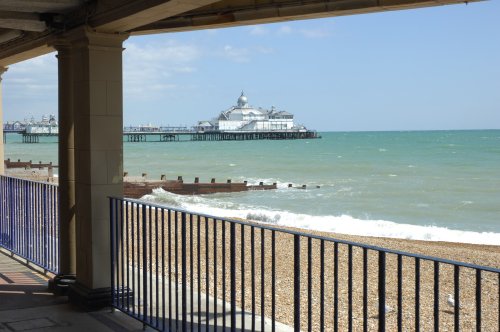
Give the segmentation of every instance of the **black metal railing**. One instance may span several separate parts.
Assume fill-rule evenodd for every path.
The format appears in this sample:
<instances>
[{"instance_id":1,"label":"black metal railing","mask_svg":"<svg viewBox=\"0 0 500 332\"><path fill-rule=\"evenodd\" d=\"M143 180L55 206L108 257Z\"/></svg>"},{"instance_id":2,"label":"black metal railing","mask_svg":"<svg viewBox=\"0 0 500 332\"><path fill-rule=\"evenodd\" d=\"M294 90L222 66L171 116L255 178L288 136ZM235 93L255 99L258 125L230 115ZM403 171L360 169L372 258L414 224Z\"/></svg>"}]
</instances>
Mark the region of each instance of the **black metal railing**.
<instances>
[{"instance_id":1,"label":"black metal railing","mask_svg":"<svg viewBox=\"0 0 500 332\"><path fill-rule=\"evenodd\" d=\"M112 302L114 307L158 330L171 331L226 329L234 331L254 330L361 331L436 331L443 330L466 331L500 331L500 269L492 268L392 250L273 227L263 224L231 220L199 214L130 199L110 198L112 271Z\"/></svg>"},{"instance_id":2,"label":"black metal railing","mask_svg":"<svg viewBox=\"0 0 500 332\"><path fill-rule=\"evenodd\" d=\"M4 176L0 176L0 246L53 273L57 274L59 265L59 221L58 204L59 193L57 185Z\"/></svg>"}]
</instances>

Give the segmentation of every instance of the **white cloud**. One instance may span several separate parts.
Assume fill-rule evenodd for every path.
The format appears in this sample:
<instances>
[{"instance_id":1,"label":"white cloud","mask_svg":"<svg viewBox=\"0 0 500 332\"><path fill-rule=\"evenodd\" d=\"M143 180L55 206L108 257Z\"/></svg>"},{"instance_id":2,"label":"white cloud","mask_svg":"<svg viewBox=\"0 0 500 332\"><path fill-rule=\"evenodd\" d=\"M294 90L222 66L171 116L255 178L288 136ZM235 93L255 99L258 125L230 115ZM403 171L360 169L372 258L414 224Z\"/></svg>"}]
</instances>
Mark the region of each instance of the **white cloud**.
<instances>
[{"instance_id":1,"label":"white cloud","mask_svg":"<svg viewBox=\"0 0 500 332\"><path fill-rule=\"evenodd\" d=\"M260 25L257 25L250 28L249 34L252 35L256 36L265 35L269 33L268 29L267 29Z\"/></svg>"},{"instance_id":2,"label":"white cloud","mask_svg":"<svg viewBox=\"0 0 500 332\"><path fill-rule=\"evenodd\" d=\"M276 35L281 36L287 35L296 34L300 35L306 38L314 39L323 38L327 37L331 35L331 25L325 25L317 27L311 28L293 28L289 25L282 25L276 30Z\"/></svg>"},{"instance_id":3,"label":"white cloud","mask_svg":"<svg viewBox=\"0 0 500 332\"><path fill-rule=\"evenodd\" d=\"M257 46L256 49L257 52L261 54L272 54L274 53L274 49L269 47L261 46Z\"/></svg>"},{"instance_id":4,"label":"white cloud","mask_svg":"<svg viewBox=\"0 0 500 332\"><path fill-rule=\"evenodd\" d=\"M307 38L316 39L322 38L330 36L331 33L330 33L329 29L322 27L321 28L311 29L301 29L300 31L301 35L302 35Z\"/></svg>"},{"instance_id":5,"label":"white cloud","mask_svg":"<svg viewBox=\"0 0 500 332\"><path fill-rule=\"evenodd\" d=\"M225 57L232 61L242 63L251 61L250 57L250 53L248 49L246 48L236 48L230 45L225 45L223 49L223 53Z\"/></svg>"},{"instance_id":6,"label":"white cloud","mask_svg":"<svg viewBox=\"0 0 500 332\"><path fill-rule=\"evenodd\" d=\"M196 71L194 64L200 56L200 51L196 46L187 44L182 44L172 41L166 41L142 44L131 41L125 44L126 50L124 53L124 96L129 98L144 99L150 99L160 97L162 91L174 89L178 86L173 83L175 75L183 75L192 73Z\"/></svg>"},{"instance_id":7,"label":"white cloud","mask_svg":"<svg viewBox=\"0 0 500 332\"><path fill-rule=\"evenodd\" d=\"M181 73L192 73L197 71L198 70L194 67L189 66L186 66L182 67L177 67L173 70L176 72Z\"/></svg>"},{"instance_id":8,"label":"white cloud","mask_svg":"<svg viewBox=\"0 0 500 332\"><path fill-rule=\"evenodd\" d=\"M211 28L204 30L205 33L210 36L217 35L219 33L220 29L216 28L212 28L210 29Z\"/></svg>"},{"instance_id":9,"label":"white cloud","mask_svg":"<svg viewBox=\"0 0 500 332\"><path fill-rule=\"evenodd\" d=\"M278 35L287 35L292 33L293 31L292 27L291 27L287 25L284 25L280 27L277 32Z\"/></svg>"},{"instance_id":10,"label":"white cloud","mask_svg":"<svg viewBox=\"0 0 500 332\"><path fill-rule=\"evenodd\" d=\"M252 60L252 56L261 55L266 55L274 53L274 49L269 47L261 46L243 47L241 48L230 45L224 45L222 52L219 52L219 55L221 55L225 58L231 61L239 63L247 63Z\"/></svg>"},{"instance_id":11,"label":"white cloud","mask_svg":"<svg viewBox=\"0 0 500 332\"><path fill-rule=\"evenodd\" d=\"M4 95L4 114L6 120L14 120L32 115L37 118L44 114L53 114L57 113L58 78L57 69L57 60L54 53L53 53L21 62L10 66L8 70L3 76L2 82Z\"/></svg>"}]
</instances>

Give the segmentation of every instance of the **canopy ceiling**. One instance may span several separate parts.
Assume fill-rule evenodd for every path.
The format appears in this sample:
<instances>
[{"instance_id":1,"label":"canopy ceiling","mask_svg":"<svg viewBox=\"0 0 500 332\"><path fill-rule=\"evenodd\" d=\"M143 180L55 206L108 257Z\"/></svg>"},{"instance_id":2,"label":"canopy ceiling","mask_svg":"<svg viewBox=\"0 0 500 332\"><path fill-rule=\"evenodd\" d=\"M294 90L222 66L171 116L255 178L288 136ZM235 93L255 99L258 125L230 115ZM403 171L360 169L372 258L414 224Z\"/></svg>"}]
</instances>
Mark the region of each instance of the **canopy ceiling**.
<instances>
[{"instance_id":1,"label":"canopy ceiling","mask_svg":"<svg viewBox=\"0 0 500 332\"><path fill-rule=\"evenodd\" d=\"M98 32L113 33L128 33L135 35L183 31L304 19L358 14L460 3L464 0L289 0L150 0L0 0L0 67L53 51L49 45L62 33L86 24Z\"/></svg>"}]
</instances>

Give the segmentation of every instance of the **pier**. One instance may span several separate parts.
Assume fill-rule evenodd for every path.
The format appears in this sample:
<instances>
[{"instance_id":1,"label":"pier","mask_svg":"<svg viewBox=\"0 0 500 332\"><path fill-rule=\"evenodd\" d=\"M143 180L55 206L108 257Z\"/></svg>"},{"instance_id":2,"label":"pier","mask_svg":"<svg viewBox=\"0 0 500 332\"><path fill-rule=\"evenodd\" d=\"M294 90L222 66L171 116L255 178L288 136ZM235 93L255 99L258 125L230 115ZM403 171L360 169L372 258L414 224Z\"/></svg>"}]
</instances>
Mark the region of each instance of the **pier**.
<instances>
[{"instance_id":1,"label":"pier","mask_svg":"<svg viewBox=\"0 0 500 332\"><path fill-rule=\"evenodd\" d=\"M194 141L232 141L255 140L283 140L306 139L313 139L322 138L316 131L310 130L283 130L261 131L199 131L185 127L170 127L160 128L156 130L147 130L143 127L124 127L123 134L124 142L171 142ZM23 128L18 129L4 128L3 141L5 143L7 134L18 134L22 135L22 143L40 143L40 137L58 136L58 133L29 133Z\"/></svg>"},{"instance_id":2,"label":"pier","mask_svg":"<svg viewBox=\"0 0 500 332\"><path fill-rule=\"evenodd\" d=\"M255 140L280 140L303 139L312 139L321 138L316 131L296 131L292 130L270 131L214 131L202 132L191 130L183 131L124 131L124 141L129 142L169 142L192 141L232 141Z\"/></svg>"}]
</instances>

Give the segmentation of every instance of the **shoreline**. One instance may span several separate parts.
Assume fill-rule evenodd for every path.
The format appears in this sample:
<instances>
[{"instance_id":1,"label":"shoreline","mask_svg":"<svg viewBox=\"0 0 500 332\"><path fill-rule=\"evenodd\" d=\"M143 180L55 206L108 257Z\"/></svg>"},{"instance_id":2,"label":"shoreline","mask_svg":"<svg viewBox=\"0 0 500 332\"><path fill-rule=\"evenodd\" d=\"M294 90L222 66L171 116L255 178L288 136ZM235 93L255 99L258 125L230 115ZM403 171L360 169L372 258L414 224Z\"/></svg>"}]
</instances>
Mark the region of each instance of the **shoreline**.
<instances>
[{"instance_id":1,"label":"shoreline","mask_svg":"<svg viewBox=\"0 0 500 332\"><path fill-rule=\"evenodd\" d=\"M241 218L226 218L241 221L251 224L268 226L295 231L306 234L310 234L338 240L352 242L363 245L370 245L386 249L450 260L458 262L490 267L500 269L500 245L479 244L445 241L420 240L397 238L345 234L313 230L258 222ZM484 263L485 258L488 263Z\"/></svg>"},{"instance_id":2,"label":"shoreline","mask_svg":"<svg viewBox=\"0 0 500 332\"><path fill-rule=\"evenodd\" d=\"M458 242L438 241L418 240L398 238L378 237L325 232L308 230L288 227L284 227L305 233L323 236L335 239L355 242L361 244L366 244L393 250L439 258L453 260L459 262L491 267L500 269L500 245L480 244L475 244ZM485 257L489 263L484 263Z\"/></svg>"},{"instance_id":3,"label":"shoreline","mask_svg":"<svg viewBox=\"0 0 500 332\"><path fill-rule=\"evenodd\" d=\"M244 221L251 223L267 225L280 228L295 230L304 233L312 234L365 244L373 245L389 249L405 251L406 247L412 248L410 252L425 255L460 261L464 256L467 260L467 250L475 250L489 252L495 252L500 256L500 245L482 244L478 244L455 241L444 241L422 240L378 236L358 235L321 231L303 228L273 224L236 217L226 217L226 219L232 219ZM6 175L22 178L29 180L47 182L48 177L46 169L5 169ZM492 260L493 265L489 265L478 263L476 259L471 259L465 262L478 265L483 265L500 268L500 258L498 261ZM458 254L451 252L447 254L446 251L437 250L443 247L453 247L463 254ZM58 183L58 176L51 178L50 183Z\"/></svg>"}]
</instances>

